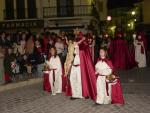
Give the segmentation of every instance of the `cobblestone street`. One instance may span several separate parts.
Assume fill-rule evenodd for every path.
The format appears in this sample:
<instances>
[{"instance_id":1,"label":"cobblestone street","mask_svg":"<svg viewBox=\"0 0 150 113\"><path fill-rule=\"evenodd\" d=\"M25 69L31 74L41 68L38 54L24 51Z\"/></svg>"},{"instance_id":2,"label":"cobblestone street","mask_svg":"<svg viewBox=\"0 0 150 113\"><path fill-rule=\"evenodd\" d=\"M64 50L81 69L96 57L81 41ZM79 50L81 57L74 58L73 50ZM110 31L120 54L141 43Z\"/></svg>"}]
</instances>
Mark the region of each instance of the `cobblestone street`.
<instances>
[{"instance_id":1,"label":"cobblestone street","mask_svg":"<svg viewBox=\"0 0 150 113\"><path fill-rule=\"evenodd\" d=\"M149 82L150 76L149 77L150 72L150 68L145 68L147 69L140 69L142 70L136 69L128 71L124 71L120 72L120 75L122 80L122 84L124 92L125 102L127 103L123 106L117 105L107 105L95 106L93 101L84 99L80 100L71 100L63 94L52 96L51 94L43 92L41 83L39 84L31 85L11 90L2 92L0 92L0 113L111 113L149 113L150 111L150 80Z\"/></svg>"}]
</instances>

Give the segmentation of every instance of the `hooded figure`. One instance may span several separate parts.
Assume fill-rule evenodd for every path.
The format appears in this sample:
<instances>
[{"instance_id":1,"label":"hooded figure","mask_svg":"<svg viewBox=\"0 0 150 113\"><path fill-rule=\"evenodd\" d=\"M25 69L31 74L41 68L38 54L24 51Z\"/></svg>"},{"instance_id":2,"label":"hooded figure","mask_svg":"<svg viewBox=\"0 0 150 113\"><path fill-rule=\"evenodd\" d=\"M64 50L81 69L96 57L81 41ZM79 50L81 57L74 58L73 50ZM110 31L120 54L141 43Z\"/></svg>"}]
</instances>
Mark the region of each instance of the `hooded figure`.
<instances>
[{"instance_id":1,"label":"hooded figure","mask_svg":"<svg viewBox=\"0 0 150 113\"><path fill-rule=\"evenodd\" d=\"M146 44L146 39L144 35L144 33L140 32L136 34L138 35L137 36L135 40L134 39L135 53L135 59L138 63L138 67L143 68L141 67L146 67L146 51L145 51L147 43Z\"/></svg>"}]
</instances>

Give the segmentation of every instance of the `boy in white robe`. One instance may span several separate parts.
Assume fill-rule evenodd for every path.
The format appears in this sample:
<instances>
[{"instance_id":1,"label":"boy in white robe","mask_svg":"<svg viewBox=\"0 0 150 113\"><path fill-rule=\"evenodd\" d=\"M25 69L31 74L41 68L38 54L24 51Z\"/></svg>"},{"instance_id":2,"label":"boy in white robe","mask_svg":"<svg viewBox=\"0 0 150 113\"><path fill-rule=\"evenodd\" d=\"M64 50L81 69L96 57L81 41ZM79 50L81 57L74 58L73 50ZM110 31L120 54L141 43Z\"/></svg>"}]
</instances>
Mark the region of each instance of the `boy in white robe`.
<instances>
[{"instance_id":1,"label":"boy in white robe","mask_svg":"<svg viewBox=\"0 0 150 113\"><path fill-rule=\"evenodd\" d=\"M60 59L58 55L56 55L56 50L55 48L51 48L50 51L50 58L46 62L48 65L50 69L49 74L49 78L52 94L52 95L56 95L58 93L62 93L62 68Z\"/></svg>"}]
</instances>

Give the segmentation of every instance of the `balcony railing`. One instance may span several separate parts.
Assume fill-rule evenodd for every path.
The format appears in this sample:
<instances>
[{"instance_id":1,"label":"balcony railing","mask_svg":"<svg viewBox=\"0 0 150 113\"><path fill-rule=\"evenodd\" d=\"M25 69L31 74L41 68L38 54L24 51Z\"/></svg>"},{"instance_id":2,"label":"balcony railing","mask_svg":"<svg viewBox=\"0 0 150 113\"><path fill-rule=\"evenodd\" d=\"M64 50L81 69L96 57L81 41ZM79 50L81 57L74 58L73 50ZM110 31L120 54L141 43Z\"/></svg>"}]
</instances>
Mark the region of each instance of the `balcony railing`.
<instances>
[{"instance_id":1,"label":"balcony railing","mask_svg":"<svg viewBox=\"0 0 150 113\"><path fill-rule=\"evenodd\" d=\"M93 7L92 5L80 5L78 6L68 6L54 7L44 7L43 10L43 17L45 18L60 17L66 17L81 16L88 16L92 15L92 11Z\"/></svg>"},{"instance_id":2,"label":"balcony railing","mask_svg":"<svg viewBox=\"0 0 150 113\"><path fill-rule=\"evenodd\" d=\"M63 17L68 17L83 16L90 16L94 14L92 14L93 10L93 5L79 5L77 6L66 6L56 7L58 6L54 7L44 7L43 10L43 15L40 16L41 17L43 16L43 18L48 18ZM17 10L16 9L12 10L6 10L2 11L4 12L4 20L8 20L21 19L28 19L37 18L37 14L38 15L42 14L38 12L42 12L38 10L40 9L33 9L35 10L27 9L21 9Z\"/></svg>"}]
</instances>

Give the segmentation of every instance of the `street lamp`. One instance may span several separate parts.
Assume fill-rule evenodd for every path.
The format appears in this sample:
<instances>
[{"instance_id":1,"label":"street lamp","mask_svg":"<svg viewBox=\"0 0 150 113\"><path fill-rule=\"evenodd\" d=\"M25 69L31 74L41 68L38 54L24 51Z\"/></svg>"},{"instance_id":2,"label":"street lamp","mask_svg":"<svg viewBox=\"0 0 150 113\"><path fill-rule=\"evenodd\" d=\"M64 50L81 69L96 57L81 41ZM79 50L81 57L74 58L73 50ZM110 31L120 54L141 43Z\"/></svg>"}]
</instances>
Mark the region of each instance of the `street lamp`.
<instances>
[{"instance_id":1,"label":"street lamp","mask_svg":"<svg viewBox=\"0 0 150 113\"><path fill-rule=\"evenodd\" d=\"M137 20L138 19L134 19L135 23Z\"/></svg>"},{"instance_id":2,"label":"street lamp","mask_svg":"<svg viewBox=\"0 0 150 113\"><path fill-rule=\"evenodd\" d=\"M128 23L128 27L132 26L130 25L132 24Z\"/></svg>"},{"instance_id":3,"label":"street lamp","mask_svg":"<svg viewBox=\"0 0 150 113\"><path fill-rule=\"evenodd\" d=\"M133 11L130 13L134 16L136 13L137 12Z\"/></svg>"}]
</instances>

